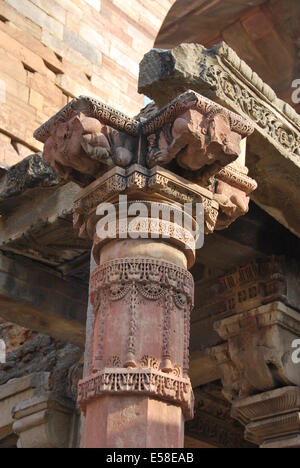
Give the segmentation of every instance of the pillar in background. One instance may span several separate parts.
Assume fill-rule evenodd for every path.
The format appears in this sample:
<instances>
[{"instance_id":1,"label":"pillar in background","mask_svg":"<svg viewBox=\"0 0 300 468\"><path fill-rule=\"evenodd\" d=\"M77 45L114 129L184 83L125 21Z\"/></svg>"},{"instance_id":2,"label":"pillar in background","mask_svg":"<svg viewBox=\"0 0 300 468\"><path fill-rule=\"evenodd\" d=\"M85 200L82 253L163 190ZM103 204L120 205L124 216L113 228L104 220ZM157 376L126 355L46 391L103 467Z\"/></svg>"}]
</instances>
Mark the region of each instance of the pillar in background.
<instances>
[{"instance_id":1,"label":"pillar in background","mask_svg":"<svg viewBox=\"0 0 300 468\"><path fill-rule=\"evenodd\" d=\"M232 404L232 416L245 425L245 439L264 448L300 448L299 400L300 382L300 367L297 349L300 337L299 288L298 269L291 261L285 262L284 258L272 257L271 258L253 262L221 278L223 293L219 295L219 301L223 301L223 310L227 314L215 323L215 329L224 342L209 350L209 354L214 358L222 378L223 393Z\"/></svg>"}]
</instances>

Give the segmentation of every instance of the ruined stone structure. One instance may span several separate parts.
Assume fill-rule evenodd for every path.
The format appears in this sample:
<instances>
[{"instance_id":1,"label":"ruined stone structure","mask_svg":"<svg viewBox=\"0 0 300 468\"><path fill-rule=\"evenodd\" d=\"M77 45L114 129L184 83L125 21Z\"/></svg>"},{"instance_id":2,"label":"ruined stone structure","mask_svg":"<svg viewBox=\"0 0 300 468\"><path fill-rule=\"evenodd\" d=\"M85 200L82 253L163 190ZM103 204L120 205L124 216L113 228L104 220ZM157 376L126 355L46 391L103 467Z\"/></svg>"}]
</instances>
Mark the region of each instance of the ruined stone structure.
<instances>
[{"instance_id":1,"label":"ruined stone structure","mask_svg":"<svg viewBox=\"0 0 300 468\"><path fill-rule=\"evenodd\" d=\"M225 9L219 2L192 1L183 9L182 0L161 2L133 1L129 10L119 1L62 0L56 7L47 2L5 0L0 3L0 33L5 39L0 49L6 58L0 76L6 83L6 101L0 105L0 135L2 170L0 182L0 337L6 345L6 363L0 363L0 447L38 448L75 447L144 448L217 447L234 448L300 448L300 314L299 243L300 225L299 192L300 118L287 95L287 84L297 77L297 25L300 21L300 9L296 1L265 1L229 3ZM271 52L264 44L274 44L286 51L285 76L277 76L277 56L273 68L268 67ZM116 236L110 237L98 227L108 219L102 205L113 207L117 223L104 224ZM145 109L137 90L153 100ZM195 230L204 234L204 246L199 250ZM196 23L198 28L180 28L183 22ZM136 224L135 217L142 201L144 210ZM182 226L179 221L184 212L189 222ZM289 32L284 21L294 16ZM202 206L203 226L199 220L198 206ZM191 212L185 213L185 203L191 204Z\"/></svg>"}]
</instances>

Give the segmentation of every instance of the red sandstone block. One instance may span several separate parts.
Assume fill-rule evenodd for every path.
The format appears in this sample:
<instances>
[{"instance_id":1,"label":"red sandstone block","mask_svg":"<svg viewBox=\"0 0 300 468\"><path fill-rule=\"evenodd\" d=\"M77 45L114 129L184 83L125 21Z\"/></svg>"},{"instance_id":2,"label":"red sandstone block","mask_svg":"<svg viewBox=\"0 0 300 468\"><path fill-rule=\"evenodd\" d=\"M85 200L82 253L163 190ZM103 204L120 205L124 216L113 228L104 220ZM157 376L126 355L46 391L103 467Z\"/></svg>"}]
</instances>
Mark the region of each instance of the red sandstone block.
<instances>
[{"instance_id":1,"label":"red sandstone block","mask_svg":"<svg viewBox=\"0 0 300 468\"><path fill-rule=\"evenodd\" d=\"M0 55L1 71L5 73L12 78L24 84L26 84L27 77L27 73L23 66L22 62L2 48L0 48Z\"/></svg>"},{"instance_id":2,"label":"red sandstone block","mask_svg":"<svg viewBox=\"0 0 300 468\"><path fill-rule=\"evenodd\" d=\"M139 66L137 62L131 59L117 48L113 44L111 47L110 54L110 58L114 61L115 61L122 67L126 70L133 76L137 78L139 74Z\"/></svg>"},{"instance_id":3,"label":"red sandstone block","mask_svg":"<svg viewBox=\"0 0 300 468\"><path fill-rule=\"evenodd\" d=\"M45 98L39 93L34 90L35 89L30 89L29 102L29 104L38 110L43 110Z\"/></svg>"},{"instance_id":4,"label":"red sandstone block","mask_svg":"<svg viewBox=\"0 0 300 468\"><path fill-rule=\"evenodd\" d=\"M7 137L7 141L3 141L5 140L2 138L6 136L0 133L0 167L3 168L8 168L16 164L22 159L23 159L16 151L11 144L11 139Z\"/></svg>"},{"instance_id":5,"label":"red sandstone block","mask_svg":"<svg viewBox=\"0 0 300 468\"><path fill-rule=\"evenodd\" d=\"M0 69L0 80L4 82L5 83L6 93L9 93L14 96L26 103L28 103L29 99L29 87L6 74L5 72Z\"/></svg>"},{"instance_id":6,"label":"red sandstone block","mask_svg":"<svg viewBox=\"0 0 300 468\"><path fill-rule=\"evenodd\" d=\"M27 145L37 149L42 146L36 143L33 138L33 134L35 123L35 117L36 113L34 109L29 105L7 92L6 98L6 102L0 106L0 129Z\"/></svg>"},{"instance_id":7,"label":"red sandstone block","mask_svg":"<svg viewBox=\"0 0 300 468\"><path fill-rule=\"evenodd\" d=\"M100 12L101 10L101 0L84 0L86 4L87 4L93 8L97 11Z\"/></svg>"},{"instance_id":8,"label":"red sandstone block","mask_svg":"<svg viewBox=\"0 0 300 468\"><path fill-rule=\"evenodd\" d=\"M50 0L30 0L30 2L37 6L40 9L44 12L50 17L55 19L60 22L60 23L65 24L66 18L66 11L61 5L60 1Z\"/></svg>"},{"instance_id":9,"label":"red sandstone block","mask_svg":"<svg viewBox=\"0 0 300 468\"><path fill-rule=\"evenodd\" d=\"M19 59L21 61L27 66L36 71L44 75L47 75L47 68L44 63L41 57L40 57L16 40L8 35L8 34L2 31L0 26L0 41L1 47L8 51L12 55Z\"/></svg>"},{"instance_id":10,"label":"red sandstone block","mask_svg":"<svg viewBox=\"0 0 300 468\"><path fill-rule=\"evenodd\" d=\"M66 11L78 16L82 17L83 13L83 9L85 6L86 5L82 2L84 1L70 0L58 0L60 4Z\"/></svg>"},{"instance_id":11,"label":"red sandstone block","mask_svg":"<svg viewBox=\"0 0 300 468\"><path fill-rule=\"evenodd\" d=\"M98 32L90 27L87 23L83 22L80 25L80 37L87 42L91 44L97 49L103 53L104 53L109 56L110 48L110 42L107 38L105 32L106 31Z\"/></svg>"},{"instance_id":12,"label":"red sandstone block","mask_svg":"<svg viewBox=\"0 0 300 468\"><path fill-rule=\"evenodd\" d=\"M71 30L77 34L79 34L80 30L80 24L82 19L81 17L70 12L67 12L66 19L66 27Z\"/></svg>"},{"instance_id":13,"label":"red sandstone block","mask_svg":"<svg viewBox=\"0 0 300 468\"><path fill-rule=\"evenodd\" d=\"M63 72L63 68L61 63L53 51L41 43L41 41L31 36L31 35L8 24L0 24L0 29L6 34L15 40L20 44L25 47L39 57L46 63L51 65L52 69L58 71ZM47 70L43 68L45 73L48 74ZM40 61L41 68L43 66Z\"/></svg>"},{"instance_id":14,"label":"red sandstone block","mask_svg":"<svg viewBox=\"0 0 300 468\"><path fill-rule=\"evenodd\" d=\"M42 29L46 29L56 36L61 39L63 38L63 24L50 16L44 11L38 7L28 0L6 0L6 2L18 11L22 15L28 18L33 22L40 26Z\"/></svg>"},{"instance_id":15,"label":"red sandstone block","mask_svg":"<svg viewBox=\"0 0 300 468\"><path fill-rule=\"evenodd\" d=\"M28 86L32 89L40 94L46 98L48 102L55 106L60 107L62 104L62 96L61 92L56 85L48 80L43 76L38 73L33 73L28 76Z\"/></svg>"},{"instance_id":16,"label":"red sandstone block","mask_svg":"<svg viewBox=\"0 0 300 468\"><path fill-rule=\"evenodd\" d=\"M74 76L80 75L84 80L86 77L86 75L91 76L95 67L101 69L100 64L96 65L90 61L88 59L78 52L69 48L65 52L63 61L64 69L64 74L71 74L69 75ZM100 59L100 53L99 56Z\"/></svg>"},{"instance_id":17,"label":"red sandstone block","mask_svg":"<svg viewBox=\"0 0 300 468\"><path fill-rule=\"evenodd\" d=\"M41 35L41 27L32 22L30 19L26 18L18 13L15 9L8 5L5 1L0 1L0 15L14 25L25 32L28 33L37 39L40 39Z\"/></svg>"}]
</instances>

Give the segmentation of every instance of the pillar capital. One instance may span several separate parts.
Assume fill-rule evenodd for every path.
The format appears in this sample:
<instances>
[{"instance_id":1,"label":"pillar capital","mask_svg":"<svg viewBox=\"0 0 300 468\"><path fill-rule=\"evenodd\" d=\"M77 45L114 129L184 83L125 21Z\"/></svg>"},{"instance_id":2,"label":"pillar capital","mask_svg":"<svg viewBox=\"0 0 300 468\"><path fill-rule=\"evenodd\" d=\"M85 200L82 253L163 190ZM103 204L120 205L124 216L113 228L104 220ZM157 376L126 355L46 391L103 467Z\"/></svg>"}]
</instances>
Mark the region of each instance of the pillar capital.
<instances>
[{"instance_id":1,"label":"pillar capital","mask_svg":"<svg viewBox=\"0 0 300 468\"><path fill-rule=\"evenodd\" d=\"M285 387L248 398L235 401L232 408L232 416L246 426L245 435L245 439L263 448L300 448L300 387Z\"/></svg>"},{"instance_id":2,"label":"pillar capital","mask_svg":"<svg viewBox=\"0 0 300 468\"><path fill-rule=\"evenodd\" d=\"M148 184L147 192L153 192L156 184L161 186L159 192L161 197L174 191L172 177L176 179L175 188L181 185L182 194L191 187L201 191L208 207L210 199L215 201L212 211L212 220L207 220L206 227L208 233L228 227L231 223L248 211L249 196L257 187L256 182L249 177L246 165L246 139L254 130L252 123L212 101L192 91L186 91L160 110L152 106L146 108L135 120L92 98L82 97L74 100L35 132L35 137L45 144L43 157L52 167L62 181L74 181L83 187L89 186L88 192L97 191L93 183L112 175L110 168L116 168L118 172L105 180L111 190L123 193L137 188L140 195L145 190L144 183ZM170 172L167 174L160 174L161 166Z\"/></svg>"}]
</instances>

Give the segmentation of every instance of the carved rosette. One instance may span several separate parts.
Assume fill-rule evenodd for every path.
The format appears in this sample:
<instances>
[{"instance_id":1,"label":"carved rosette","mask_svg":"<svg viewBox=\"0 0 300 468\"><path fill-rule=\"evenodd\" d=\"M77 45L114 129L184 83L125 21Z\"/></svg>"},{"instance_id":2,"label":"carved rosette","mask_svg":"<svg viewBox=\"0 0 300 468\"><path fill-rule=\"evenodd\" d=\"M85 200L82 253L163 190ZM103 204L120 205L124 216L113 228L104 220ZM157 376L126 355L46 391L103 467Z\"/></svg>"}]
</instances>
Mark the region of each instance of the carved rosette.
<instances>
[{"instance_id":1,"label":"carved rosette","mask_svg":"<svg viewBox=\"0 0 300 468\"><path fill-rule=\"evenodd\" d=\"M99 397L105 394L129 393L152 396L182 406L186 419L192 418L193 400L191 384L188 377L189 363L189 338L190 314L193 306L194 290L193 277L188 271L168 262L147 258L124 258L108 262L96 268L91 277L90 288L91 300L95 314L93 346L89 376L79 384L79 403L84 410L89 399Z\"/></svg>"}]
</instances>

